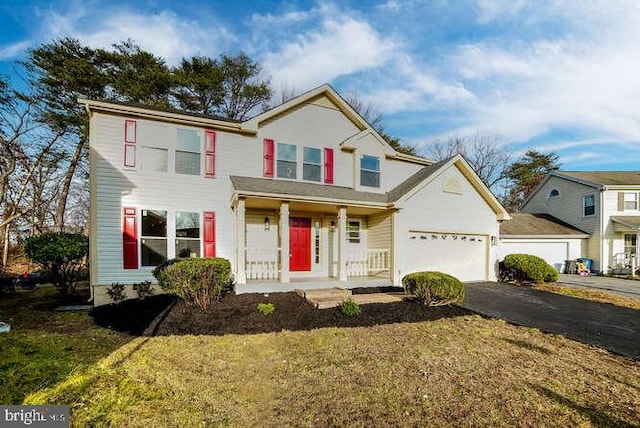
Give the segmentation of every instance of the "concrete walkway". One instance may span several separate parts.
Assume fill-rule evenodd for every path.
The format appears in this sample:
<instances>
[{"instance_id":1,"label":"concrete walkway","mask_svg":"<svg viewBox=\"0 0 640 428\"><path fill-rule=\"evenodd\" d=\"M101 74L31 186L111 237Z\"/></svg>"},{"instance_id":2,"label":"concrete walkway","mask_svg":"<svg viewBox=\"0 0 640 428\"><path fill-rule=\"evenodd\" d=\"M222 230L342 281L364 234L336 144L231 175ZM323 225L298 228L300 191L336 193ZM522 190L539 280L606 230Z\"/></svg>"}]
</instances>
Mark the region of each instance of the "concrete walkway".
<instances>
[{"instance_id":1,"label":"concrete walkway","mask_svg":"<svg viewBox=\"0 0 640 428\"><path fill-rule=\"evenodd\" d=\"M563 335L571 339L603 348L640 361L640 311L532 289L527 287L499 283L484 282L466 284L466 297L462 306L486 316L503 319L513 324L534 327L546 332Z\"/></svg>"},{"instance_id":2,"label":"concrete walkway","mask_svg":"<svg viewBox=\"0 0 640 428\"><path fill-rule=\"evenodd\" d=\"M604 276L592 276L584 277L574 274L561 274L557 284L562 284L615 294L625 297L640 298L640 281L627 279L615 278Z\"/></svg>"}]
</instances>

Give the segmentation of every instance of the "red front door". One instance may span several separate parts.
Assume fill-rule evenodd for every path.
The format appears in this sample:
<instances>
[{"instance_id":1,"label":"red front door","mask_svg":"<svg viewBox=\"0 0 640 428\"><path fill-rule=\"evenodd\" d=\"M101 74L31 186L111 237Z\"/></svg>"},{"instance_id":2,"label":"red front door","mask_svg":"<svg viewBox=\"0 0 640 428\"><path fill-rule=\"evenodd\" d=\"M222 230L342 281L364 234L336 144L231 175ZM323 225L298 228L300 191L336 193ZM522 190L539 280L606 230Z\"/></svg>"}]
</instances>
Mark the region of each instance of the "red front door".
<instances>
[{"instance_id":1,"label":"red front door","mask_svg":"<svg viewBox=\"0 0 640 428\"><path fill-rule=\"evenodd\" d=\"M311 271L311 219L307 218L294 218L293 216L290 220L290 271Z\"/></svg>"}]
</instances>

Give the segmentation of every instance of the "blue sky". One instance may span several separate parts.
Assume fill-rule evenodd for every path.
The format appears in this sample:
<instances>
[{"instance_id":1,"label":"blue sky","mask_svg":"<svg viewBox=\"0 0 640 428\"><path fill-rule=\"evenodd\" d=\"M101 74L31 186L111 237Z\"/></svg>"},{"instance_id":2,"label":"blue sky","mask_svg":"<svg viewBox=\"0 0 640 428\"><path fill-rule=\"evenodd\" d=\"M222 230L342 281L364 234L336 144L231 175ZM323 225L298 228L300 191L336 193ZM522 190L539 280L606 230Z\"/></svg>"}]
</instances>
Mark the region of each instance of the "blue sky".
<instances>
[{"instance_id":1,"label":"blue sky","mask_svg":"<svg viewBox=\"0 0 640 428\"><path fill-rule=\"evenodd\" d=\"M542 1L502 0L258 1L95 1L66 1L6 0L0 4L0 73L13 76L16 61L24 58L25 49L68 35L92 47L105 47L128 38L174 65L183 57L199 54L213 57L242 50L263 64L263 71L278 90L298 93L328 82L342 94L354 94L383 112L388 133L422 149L434 140L480 133L498 136L506 148L520 155L529 148L558 153L564 170L638 170L640 165L640 2L634 0Z\"/></svg>"}]
</instances>

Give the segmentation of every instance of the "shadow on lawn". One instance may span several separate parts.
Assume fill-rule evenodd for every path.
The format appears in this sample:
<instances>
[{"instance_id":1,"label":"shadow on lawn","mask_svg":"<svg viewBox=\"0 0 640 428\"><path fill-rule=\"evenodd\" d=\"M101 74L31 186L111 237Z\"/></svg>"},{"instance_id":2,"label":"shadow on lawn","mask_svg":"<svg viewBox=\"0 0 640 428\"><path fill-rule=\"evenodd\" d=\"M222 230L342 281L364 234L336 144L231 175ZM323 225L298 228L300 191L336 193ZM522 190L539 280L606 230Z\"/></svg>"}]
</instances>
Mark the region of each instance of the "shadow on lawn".
<instances>
[{"instance_id":1,"label":"shadow on lawn","mask_svg":"<svg viewBox=\"0 0 640 428\"><path fill-rule=\"evenodd\" d=\"M426 307L414 302L404 302L361 305L362 313L354 317L349 317L336 308L318 310L297 294L291 292L286 293L227 295L215 306L206 312L194 307L189 307L179 300L153 328L155 335L161 336L194 334L201 335L250 334L277 332L284 330L296 331L330 327L366 327L385 324L426 321L471 314L471 312L456 306ZM275 312L268 315L261 314L255 308L260 303L272 303L275 307Z\"/></svg>"},{"instance_id":2,"label":"shadow on lawn","mask_svg":"<svg viewBox=\"0 0 640 428\"><path fill-rule=\"evenodd\" d=\"M588 418L594 426L611 427L624 427L631 426L628 422L615 418L595 408L579 404L572 400L544 386L536 384L530 383L528 384L539 393L556 402L559 404L569 408Z\"/></svg>"}]
</instances>

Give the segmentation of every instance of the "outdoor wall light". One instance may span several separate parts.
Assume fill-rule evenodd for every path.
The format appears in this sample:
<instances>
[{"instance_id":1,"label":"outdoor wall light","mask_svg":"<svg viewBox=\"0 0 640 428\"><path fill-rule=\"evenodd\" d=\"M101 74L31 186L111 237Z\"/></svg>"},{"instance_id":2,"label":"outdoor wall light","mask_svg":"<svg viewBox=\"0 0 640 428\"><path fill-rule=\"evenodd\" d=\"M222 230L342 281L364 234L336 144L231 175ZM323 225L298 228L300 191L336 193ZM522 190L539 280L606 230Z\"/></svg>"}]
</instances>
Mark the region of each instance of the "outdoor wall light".
<instances>
[{"instance_id":1,"label":"outdoor wall light","mask_svg":"<svg viewBox=\"0 0 640 428\"><path fill-rule=\"evenodd\" d=\"M264 229L265 231L269 231L270 229L270 219L269 217L265 217L264 220Z\"/></svg>"},{"instance_id":2,"label":"outdoor wall light","mask_svg":"<svg viewBox=\"0 0 640 428\"><path fill-rule=\"evenodd\" d=\"M334 220L333 219L330 223L331 230L334 231L335 231L336 227L336 224Z\"/></svg>"}]
</instances>

